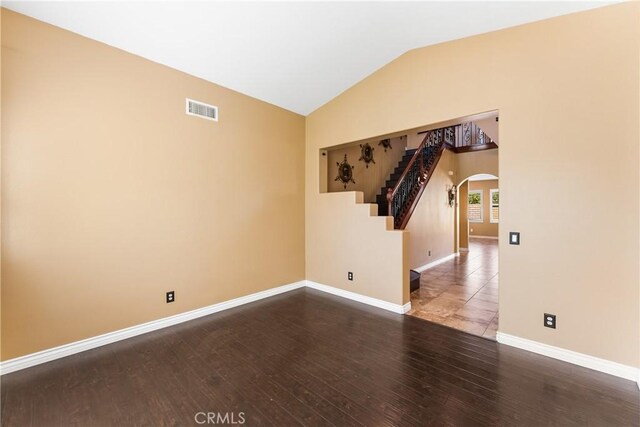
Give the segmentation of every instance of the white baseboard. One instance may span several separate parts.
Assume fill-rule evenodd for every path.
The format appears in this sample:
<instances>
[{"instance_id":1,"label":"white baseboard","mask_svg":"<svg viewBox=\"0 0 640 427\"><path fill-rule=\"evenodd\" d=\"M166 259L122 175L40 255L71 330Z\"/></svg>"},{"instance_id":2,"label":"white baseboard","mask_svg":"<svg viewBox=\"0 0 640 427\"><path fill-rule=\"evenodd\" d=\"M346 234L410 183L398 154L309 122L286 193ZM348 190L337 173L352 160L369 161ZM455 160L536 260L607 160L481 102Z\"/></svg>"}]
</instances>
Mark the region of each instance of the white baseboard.
<instances>
[{"instance_id":1,"label":"white baseboard","mask_svg":"<svg viewBox=\"0 0 640 427\"><path fill-rule=\"evenodd\" d=\"M417 268L413 269L414 270L421 273L427 270L436 266L452 259L459 255L459 253L453 253L449 255L424 265ZM464 248L460 248L460 251L464 251Z\"/></svg>"},{"instance_id":2,"label":"white baseboard","mask_svg":"<svg viewBox=\"0 0 640 427\"><path fill-rule=\"evenodd\" d=\"M497 236L491 236L473 235L469 235L469 238L489 239L499 240Z\"/></svg>"},{"instance_id":3,"label":"white baseboard","mask_svg":"<svg viewBox=\"0 0 640 427\"><path fill-rule=\"evenodd\" d=\"M306 286L321 291L400 314L408 312L411 308L411 302L402 305L396 304L326 285L307 280L303 280L209 306L112 332L5 361L0 363L0 375L6 374L88 350L174 325L290 291ZM640 389L640 369L568 350L498 332L496 340L500 343L536 353L637 382ZM425 270L456 256L458 254L453 254L424 266Z\"/></svg>"},{"instance_id":4,"label":"white baseboard","mask_svg":"<svg viewBox=\"0 0 640 427\"><path fill-rule=\"evenodd\" d=\"M565 349L522 338L498 332L497 333L497 340L499 343L511 346L584 367L636 382L640 385L640 369L638 368L621 364Z\"/></svg>"},{"instance_id":5,"label":"white baseboard","mask_svg":"<svg viewBox=\"0 0 640 427\"><path fill-rule=\"evenodd\" d=\"M314 289L352 300L376 307L400 314L403 314L407 312L411 309L411 303L409 302L403 305L395 304L385 301L337 288L330 286L307 280L306 282L306 286Z\"/></svg>"},{"instance_id":6,"label":"white baseboard","mask_svg":"<svg viewBox=\"0 0 640 427\"><path fill-rule=\"evenodd\" d=\"M370 305L396 313L403 314L409 311L411 307L410 301L404 305L399 305L310 281L303 280L290 284L281 286L220 303L183 313L108 333L8 360L0 362L0 375L6 374L68 356L167 327L232 308L307 286L311 288Z\"/></svg>"},{"instance_id":7,"label":"white baseboard","mask_svg":"<svg viewBox=\"0 0 640 427\"><path fill-rule=\"evenodd\" d=\"M183 313L93 337L12 359L0 362L0 375L6 374L40 364L78 353L112 343L177 324L256 301L306 286L305 280L303 280L234 299Z\"/></svg>"}]
</instances>

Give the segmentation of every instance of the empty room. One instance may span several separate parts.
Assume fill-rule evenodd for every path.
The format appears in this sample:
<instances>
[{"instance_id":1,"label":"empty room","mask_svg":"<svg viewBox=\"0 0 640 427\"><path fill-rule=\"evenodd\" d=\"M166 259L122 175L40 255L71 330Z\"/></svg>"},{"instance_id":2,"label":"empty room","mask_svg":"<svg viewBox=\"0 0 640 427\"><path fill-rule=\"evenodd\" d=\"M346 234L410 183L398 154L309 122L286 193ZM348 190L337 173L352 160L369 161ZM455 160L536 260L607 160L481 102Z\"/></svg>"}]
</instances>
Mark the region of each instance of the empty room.
<instances>
[{"instance_id":1,"label":"empty room","mask_svg":"<svg viewBox=\"0 0 640 427\"><path fill-rule=\"evenodd\" d=\"M96 2L3 1L0 8L0 191L0 425L9 427L211 425L288 426L640 426L640 15L640 2L553 1L391 2L100 1Z\"/></svg>"}]
</instances>

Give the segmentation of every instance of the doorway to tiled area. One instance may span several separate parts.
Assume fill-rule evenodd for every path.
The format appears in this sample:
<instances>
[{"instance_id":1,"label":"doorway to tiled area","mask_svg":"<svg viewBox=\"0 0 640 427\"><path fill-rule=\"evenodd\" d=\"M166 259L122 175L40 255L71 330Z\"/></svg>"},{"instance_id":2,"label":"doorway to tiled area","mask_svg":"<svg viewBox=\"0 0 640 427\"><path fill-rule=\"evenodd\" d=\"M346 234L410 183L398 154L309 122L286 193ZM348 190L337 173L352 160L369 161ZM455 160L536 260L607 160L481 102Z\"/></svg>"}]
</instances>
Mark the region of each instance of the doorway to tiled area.
<instances>
[{"instance_id":1,"label":"doorway to tiled area","mask_svg":"<svg viewBox=\"0 0 640 427\"><path fill-rule=\"evenodd\" d=\"M498 326L498 239L469 238L469 252L462 252L460 256L422 272L419 289L411 293L411 311L407 314L444 325L476 335L495 340Z\"/></svg>"}]
</instances>

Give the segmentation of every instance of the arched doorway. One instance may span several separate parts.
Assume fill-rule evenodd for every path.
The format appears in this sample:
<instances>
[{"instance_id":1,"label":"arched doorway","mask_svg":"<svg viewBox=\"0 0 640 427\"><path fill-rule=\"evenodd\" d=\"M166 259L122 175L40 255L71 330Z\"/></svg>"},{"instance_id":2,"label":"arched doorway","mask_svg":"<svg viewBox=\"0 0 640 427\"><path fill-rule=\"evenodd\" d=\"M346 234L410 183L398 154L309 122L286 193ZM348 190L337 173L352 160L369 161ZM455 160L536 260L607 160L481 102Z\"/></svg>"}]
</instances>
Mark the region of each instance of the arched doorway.
<instances>
[{"instance_id":1,"label":"arched doorway","mask_svg":"<svg viewBox=\"0 0 640 427\"><path fill-rule=\"evenodd\" d=\"M497 240L499 227L499 179L496 175L482 173L470 176L462 180L457 186L458 201L456 246L460 252L467 252L469 248L469 238L479 239L481 238Z\"/></svg>"}]
</instances>

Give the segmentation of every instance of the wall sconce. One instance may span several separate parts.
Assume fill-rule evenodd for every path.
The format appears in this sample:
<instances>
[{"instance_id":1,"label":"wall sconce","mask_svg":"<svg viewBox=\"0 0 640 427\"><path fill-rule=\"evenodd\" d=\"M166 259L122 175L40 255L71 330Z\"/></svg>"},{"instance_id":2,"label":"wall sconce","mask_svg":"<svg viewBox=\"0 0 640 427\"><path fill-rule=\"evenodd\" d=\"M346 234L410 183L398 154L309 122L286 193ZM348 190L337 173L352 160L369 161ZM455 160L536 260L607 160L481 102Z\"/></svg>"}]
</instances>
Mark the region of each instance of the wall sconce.
<instances>
[{"instance_id":1,"label":"wall sconce","mask_svg":"<svg viewBox=\"0 0 640 427\"><path fill-rule=\"evenodd\" d=\"M448 202L450 207L453 207L455 203L456 195L456 187L457 186L453 185L448 190Z\"/></svg>"}]
</instances>

